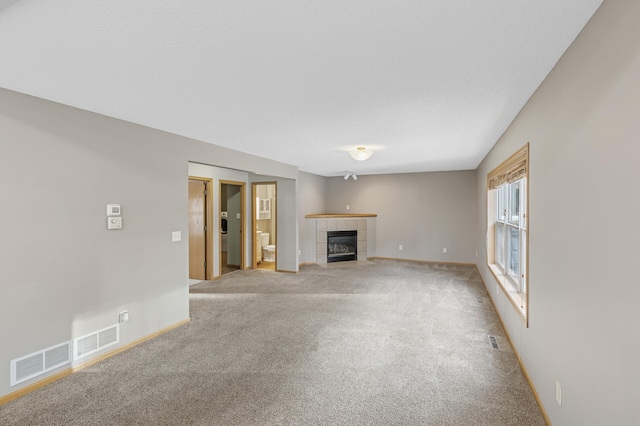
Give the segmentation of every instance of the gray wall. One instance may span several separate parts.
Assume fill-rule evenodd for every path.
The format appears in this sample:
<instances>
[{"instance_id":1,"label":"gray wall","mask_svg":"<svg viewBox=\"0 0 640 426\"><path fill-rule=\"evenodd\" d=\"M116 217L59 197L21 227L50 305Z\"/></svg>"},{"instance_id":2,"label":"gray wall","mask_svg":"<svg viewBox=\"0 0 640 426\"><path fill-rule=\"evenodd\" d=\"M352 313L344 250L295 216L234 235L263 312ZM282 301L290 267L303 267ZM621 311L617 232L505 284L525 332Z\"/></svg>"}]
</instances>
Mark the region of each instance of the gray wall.
<instances>
[{"instance_id":1,"label":"gray wall","mask_svg":"<svg viewBox=\"0 0 640 426\"><path fill-rule=\"evenodd\" d=\"M299 224L300 244L301 254L299 258L299 263L309 263L316 262L315 222L304 218L306 214L319 214L326 213L326 198L327 178L304 172L299 172L297 183L298 215L297 219Z\"/></svg>"},{"instance_id":2,"label":"gray wall","mask_svg":"<svg viewBox=\"0 0 640 426\"><path fill-rule=\"evenodd\" d=\"M376 255L382 257L438 261L475 263L476 207L476 173L472 171L417 173L361 176L355 181L351 179L346 181L341 177L327 178L327 213L377 213L377 236ZM399 245L403 245L403 251L398 250ZM443 248L447 248L447 253L443 253Z\"/></svg>"},{"instance_id":3,"label":"gray wall","mask_svg":"<svg viewBox=\"0 0 640 426\"><path fill-rule=\"evenodd\" d=\"M638 226L640 169L638 160L640 121L640 1L605 1L601 7L478 169L476 194L478 199L477 246L485 260L486 201L485 186L487 173L524 144L530 141L530 164L529 329L524 325L496 285L484 262L478 262L482 275L548 414L554 425L633 425L640 419L638 400L640 337L637 302L640 298L640 285L631 267L638 262L640 231ZM563 403L560 407L555 400L556 380L562 385Z\"/></svg>"},{"instance_id":4,"label":"gray wall","mask_svg":"<svg viewBox=\"0 0 640 426\"><path fill-rule=\"evenodd\" d=\"M278 214L277 219L278 240L277 253L277 265L278 271L298 272L298 261L299 239L297 219L296 181L291 179L278 179L277 192L277 210Z\"/></svg>"},{"instance_id":5,"label":"gray wall","mask_svg":"<svg viewBox=\"0 0 640 426\"><path fill-rule=\"evenodd\" d=\"M131 320L120 329L122 345L188 318L188 162L192 161L287 178L291 186L292 200L279 207L279 213L287 212L294 220L277 225L285 232L297 236L295 197L297 168L35 98L0 89L0 199L2 203L0 218L5 225L0 242L0 323L0 397L46 376L9 387L9 365L11 360L117 323L119 311L129 309ZM107 203L121 203L125 228L117 231L106 231L106 207ZM279 252L289 264L298 265L295 252ZM171 231L182 231L182 242L171 242Z\"/></svg>"}]
</instances>

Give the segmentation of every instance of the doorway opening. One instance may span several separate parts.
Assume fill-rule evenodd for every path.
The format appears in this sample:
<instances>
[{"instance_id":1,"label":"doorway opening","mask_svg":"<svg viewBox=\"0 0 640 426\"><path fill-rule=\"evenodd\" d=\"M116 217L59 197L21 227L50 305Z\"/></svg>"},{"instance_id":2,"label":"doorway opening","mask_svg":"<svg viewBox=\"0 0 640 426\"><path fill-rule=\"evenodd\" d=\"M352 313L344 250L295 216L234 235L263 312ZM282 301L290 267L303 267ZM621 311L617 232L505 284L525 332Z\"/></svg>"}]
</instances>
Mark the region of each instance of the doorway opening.
<instances>
[{"instance_id":1,"label":"doorway opening","mask_svg":"<svg viewBox=\"0 0 640 426\"><path fill-rule=\"evenodd\" d=\"M253 183L252 188L252 199L254 204L252 217L253 231L252 241L254 242L253 259L253 267L260 269L277 270L277 182L265 182L263 183Z\"/></svg>"},{"instance_id":2,"label":"doorway opening","mask_svg":"<svg viewBox=\"0 0 640 426\"><path fill-rule=\"evenodd\" d=\"M212 179L190 176L188 181L189 185L188 213L189 215L189 274L190 284L197 282L212 279L213 265L212 259L213 249L212 228L210 225L212 222L212 197L210 193L212 186Z\"/></svg>"},{"instance_id":3,"label":"doorway opening","mask_svg":"<svg viewBox=\"0 0 640 426\"><path fill-rule=\"evenodd\" d=\"M238 270L245 269L245 256L244 245L245 225L244 212L245 186L244 182L226 181L220 180L220 216L221 220L220 233L220 245L221 249L220 254L221 276Z\"/></svg>"}]
</instances>

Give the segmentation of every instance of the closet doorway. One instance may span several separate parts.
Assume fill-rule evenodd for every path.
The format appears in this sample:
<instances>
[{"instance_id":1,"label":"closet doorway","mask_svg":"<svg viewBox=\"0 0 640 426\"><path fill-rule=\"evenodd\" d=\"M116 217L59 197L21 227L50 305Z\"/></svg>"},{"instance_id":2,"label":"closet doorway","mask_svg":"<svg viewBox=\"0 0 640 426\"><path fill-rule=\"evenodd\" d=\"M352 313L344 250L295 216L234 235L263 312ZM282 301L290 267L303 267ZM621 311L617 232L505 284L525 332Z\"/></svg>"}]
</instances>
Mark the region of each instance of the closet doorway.
<instances>
[{"instance_id":1,"label":"closet doorway","mask_svg":"<svg viewBox=\"0 0 640 426\"><path fill-rule=\"evenodd\" d=\"M238 270L245 269L244 235L246 235L245 229L245 218L244 214L245 206L245 186L244 182L227 181L220 180L220 217L226 221L226 232L220 232L220 245L221 249L220 254L221 276Z\"/></svg>"},{"instance_id":2,"label":"closet doorway","mask_svg":"<svg viewBox=\"0 0 640 426\"><path fill-rule=\"evenodd\" d=\"M253 204L252 225L253 233L252 238L254 248L253 253L253 267L260 269L277 270L277 182L252 183L252 196Z\"/></svg>"}]
</instances>

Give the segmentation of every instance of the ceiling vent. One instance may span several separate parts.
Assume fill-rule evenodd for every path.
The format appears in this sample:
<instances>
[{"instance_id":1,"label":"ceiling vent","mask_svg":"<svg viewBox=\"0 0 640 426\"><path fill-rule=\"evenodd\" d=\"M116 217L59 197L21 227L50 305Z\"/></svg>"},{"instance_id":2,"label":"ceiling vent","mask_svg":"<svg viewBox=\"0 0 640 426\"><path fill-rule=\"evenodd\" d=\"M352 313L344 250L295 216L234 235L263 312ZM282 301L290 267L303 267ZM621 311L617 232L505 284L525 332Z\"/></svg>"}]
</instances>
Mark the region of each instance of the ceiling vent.
<instances>
[{"instance_id":1,"label":"ceiling vent","mask_svg":"<svg viewBox=\"0 0 640 426\"><path fill-rule=\"evenodd\" d=\"M10 385L13 386L30 379L67 364L71 363L71 342L69 341L22 357L11 361L10 364Z\"/></svg>"}]
</instances>

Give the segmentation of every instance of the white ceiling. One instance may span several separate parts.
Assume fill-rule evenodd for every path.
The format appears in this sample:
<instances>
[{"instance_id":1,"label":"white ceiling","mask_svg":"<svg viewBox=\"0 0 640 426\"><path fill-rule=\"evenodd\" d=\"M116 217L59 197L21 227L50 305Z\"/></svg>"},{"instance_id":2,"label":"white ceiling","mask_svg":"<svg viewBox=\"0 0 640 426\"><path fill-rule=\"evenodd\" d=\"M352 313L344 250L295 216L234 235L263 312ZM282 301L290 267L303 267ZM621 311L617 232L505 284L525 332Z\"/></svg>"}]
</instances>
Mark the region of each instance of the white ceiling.
<instances>
[{"instance_id":1,"label":"white ceiling","mask_svg":"<svg viewBox=\"0 0 640 426\"><path fill-rule=\"evenodd\" d=\"M206 0L122 0L100 1L64 0L0 0L0 86L5 88L298 166L302 170L326 176L341 175L347 169L363 174L475 169L602 2L602 0L379 0L270 1ZM372 158L364 162L353 161L345 151L362 145L376 150Z\"/></svg>"}]
</instances>

